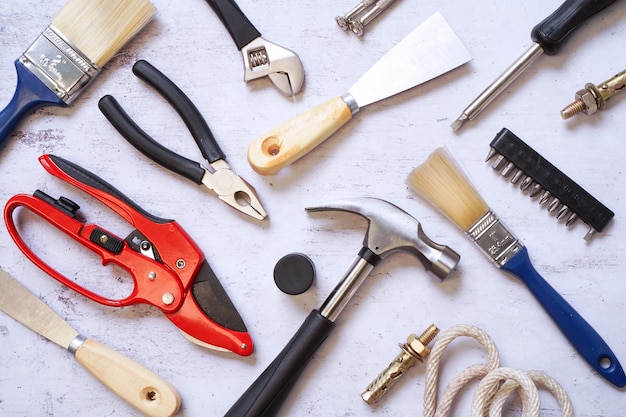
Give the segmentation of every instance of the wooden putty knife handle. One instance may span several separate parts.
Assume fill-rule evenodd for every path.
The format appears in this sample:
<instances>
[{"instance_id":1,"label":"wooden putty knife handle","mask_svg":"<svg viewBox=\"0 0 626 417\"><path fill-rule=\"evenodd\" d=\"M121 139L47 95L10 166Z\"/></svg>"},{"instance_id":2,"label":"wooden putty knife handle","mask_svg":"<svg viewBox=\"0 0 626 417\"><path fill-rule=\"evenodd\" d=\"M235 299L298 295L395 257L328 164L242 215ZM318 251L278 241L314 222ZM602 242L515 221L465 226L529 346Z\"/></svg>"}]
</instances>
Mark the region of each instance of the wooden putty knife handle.
<instances>
[{"instance_id":1,"label":"wooden putty knife handle","mask_svg":"<svg viewBox=\"0 0 626 417\"><path fill-rule=\"evenodd\" d=\"M252 168L261 175L268 175L275 174L283 168L291 164L312 150L349 121L353 113L342 97L337 97L296 116L254 140L248 148L248 161Z\"/></svg>"},{"instance_id":2,"label":"wooden putty knife handle","mask_svg":"<svg viewBox=\"0 0 626 417\"><path fill-rule=\"evenodd\" d=\"M148 416L155 417L167 417L172 416L178 411L181 401L177 390L158 375L124 355L92 339L86 339L76 349L74 353L76 360L108 388L133 406Z\"/></svg>"}]
</instances>

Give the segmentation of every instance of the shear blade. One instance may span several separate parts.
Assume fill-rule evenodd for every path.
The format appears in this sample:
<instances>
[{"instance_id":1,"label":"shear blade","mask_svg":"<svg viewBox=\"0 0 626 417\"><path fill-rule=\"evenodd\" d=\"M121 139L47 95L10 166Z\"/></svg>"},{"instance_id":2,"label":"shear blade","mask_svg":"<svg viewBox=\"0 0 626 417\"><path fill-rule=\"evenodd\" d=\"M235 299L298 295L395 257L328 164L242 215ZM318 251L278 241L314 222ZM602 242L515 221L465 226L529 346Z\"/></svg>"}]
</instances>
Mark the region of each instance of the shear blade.
<instances>
[{"instance_id":1,"label":"shear blade","mask_svg":"<svg viewBox=\"0 0 626 417\"><path fill-rule=\"evenodd\" d=\"M227 352L231 352L228 349L207 343L203 341L192 336L184 331L180 329L179 330L186 339L193 343L203 347L218 351Z\"/></svg>"}]
</instances>

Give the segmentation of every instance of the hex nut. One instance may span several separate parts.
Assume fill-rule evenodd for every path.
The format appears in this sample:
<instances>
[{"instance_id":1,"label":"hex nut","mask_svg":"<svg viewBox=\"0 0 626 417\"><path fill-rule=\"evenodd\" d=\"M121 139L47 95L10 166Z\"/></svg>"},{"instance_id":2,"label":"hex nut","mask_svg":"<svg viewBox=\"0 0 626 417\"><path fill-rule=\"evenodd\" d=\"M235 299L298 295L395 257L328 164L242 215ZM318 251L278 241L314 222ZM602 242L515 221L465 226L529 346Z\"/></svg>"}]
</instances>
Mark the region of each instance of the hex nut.
<instances>
[{"instance_id":1,"label":"hex nut","mask_svg":"<svg viewBox=\"0 0 626 417\"><path fill-rule=\"evenodd\" d=\"M430 349L422 343L419 339L415 334L411 334L407 339L406 346L415 354L421 359L429 355L430 353Z\"/></svg>"},{"instance_id":2,"label":"hex nut","mask_svg":"<svg viewBox=\"0 0 626 417\"><path fill-rule=\"evenodd\" d=\"M591 91L587 89L583 89L576 92L575 97L576 100L579 100L585 104L585 108L582 112L589 115L593 114L598 111L598 103L595 96Z\"/></svg>"}]
</instances>

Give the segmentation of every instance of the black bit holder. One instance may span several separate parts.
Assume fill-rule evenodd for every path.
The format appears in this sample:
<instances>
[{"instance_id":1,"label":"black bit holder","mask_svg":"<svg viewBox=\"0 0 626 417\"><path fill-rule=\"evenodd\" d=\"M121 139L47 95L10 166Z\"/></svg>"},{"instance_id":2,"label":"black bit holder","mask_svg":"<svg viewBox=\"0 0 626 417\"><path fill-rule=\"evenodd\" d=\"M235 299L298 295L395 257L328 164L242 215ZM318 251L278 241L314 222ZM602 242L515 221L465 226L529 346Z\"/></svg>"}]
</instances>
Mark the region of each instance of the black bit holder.
<instances>
[{"instance_id":1,"label":"black bit holder","mask_svg":"<svg viewBox=\"0 0 626 417\"><path fill-rule=\"evenodd\" d=\"M504 127L496 136L490 144L491 150L488 156L487 161L499 155L492 167L497 170L505 167L502 172L503 176L507 176L517 168L517 173L513 175L511 182L518 182L522 174L526 177L520 188L524 190L530 188L531 180L534 185L535 192L531 191L530 195L534 196L543 190L543 196L540 200L540 205L551 199L547 206L550 211L554 211L558 205L561 205L559 219L569 213L567 224L571 224L578 218L591 227L584 239L589 240L595 232L601 232L614 216L614 212L609 209L584 189L509 130Z\"/></svg>"}]
</instances>

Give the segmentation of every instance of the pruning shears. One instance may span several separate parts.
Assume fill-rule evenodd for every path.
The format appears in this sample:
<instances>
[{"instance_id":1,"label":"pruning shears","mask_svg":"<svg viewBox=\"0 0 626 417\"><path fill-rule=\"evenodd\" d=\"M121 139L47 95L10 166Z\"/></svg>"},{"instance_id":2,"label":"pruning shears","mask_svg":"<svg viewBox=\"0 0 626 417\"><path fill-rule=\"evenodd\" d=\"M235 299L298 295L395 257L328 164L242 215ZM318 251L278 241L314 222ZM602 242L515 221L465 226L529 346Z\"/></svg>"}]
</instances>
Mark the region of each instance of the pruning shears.
<instances>
[{"instance_id":1,"label":"pruning shears","mask_svg":"<svg viewBox=\"0 0 626 417\"><path fill-rule=\"evenodd\" d=\"M97 225L84 222L77 213L80 206L64 196L56 199L39 190L32 195L18 194L9 199L4 210L4 219L9 233L21 251L41 269L68 287L94 301L107 306L118 307L141 303L147 303L160 309L167 318L176 325L187 339L202 346L232 352L245 357L253 352L253 344L241 317L205 258L202 251L182 227L175 221L154 216L143 209L111 185L94 174L75 164L57 156L47 154L40 157L39 161L50 174L78 188L100 201L136 228L125 238L121 238ZM60 273L37 256L23 240L14 221L14 211L21 207L28 209L101 257L103 265L114 263L128 272L133 277L134 287L130 295L122 299L111 299L91 291Z\"/></svg>"}]
</instances>

